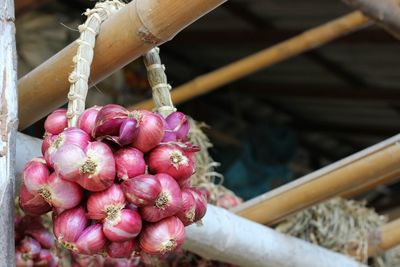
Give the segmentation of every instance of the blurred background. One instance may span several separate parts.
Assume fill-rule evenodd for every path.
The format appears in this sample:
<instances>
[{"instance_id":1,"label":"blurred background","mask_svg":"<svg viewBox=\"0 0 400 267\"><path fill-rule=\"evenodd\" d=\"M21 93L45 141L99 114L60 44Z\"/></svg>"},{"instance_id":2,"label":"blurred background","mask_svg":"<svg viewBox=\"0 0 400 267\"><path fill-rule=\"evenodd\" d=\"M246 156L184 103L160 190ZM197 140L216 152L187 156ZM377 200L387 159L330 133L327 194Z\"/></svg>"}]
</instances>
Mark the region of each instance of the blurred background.
<instances>
[{"instance_id":1,"label":"blurred background","mask_svg":"<svg viewBox=\"0 0 400 267\"><path fill-rule=\"evenodd\" d=\"M249 199L345 157L396 134L400 128L400 93L399 89L400 43L380 28L371 26L311 51L281 62L233 83L179 105L178 109L198 120L209 124L206 132L215 146L211 150L212 157L223 165L217 170L224 175L224 184L242 198ZM180 33L171 41L161 46L161 55L171 85L175 87L211 71L348 13L353 11L340 1L318 0L230 0ZM77 26L86 19L80 14L87 8L93 7L95 2L84 0L15 0L17 20L18 71L20 78L78 37ZM87 106L114 103L128 106L152 97L142 60L138 59L113 75L90 91ZM395 183L376 188L362 196L373 207L382 213L394 213L393 209L400 198L400 185ZM43 119L24 132L39 137L43 136Z\"/></svg>"}]
</instances>

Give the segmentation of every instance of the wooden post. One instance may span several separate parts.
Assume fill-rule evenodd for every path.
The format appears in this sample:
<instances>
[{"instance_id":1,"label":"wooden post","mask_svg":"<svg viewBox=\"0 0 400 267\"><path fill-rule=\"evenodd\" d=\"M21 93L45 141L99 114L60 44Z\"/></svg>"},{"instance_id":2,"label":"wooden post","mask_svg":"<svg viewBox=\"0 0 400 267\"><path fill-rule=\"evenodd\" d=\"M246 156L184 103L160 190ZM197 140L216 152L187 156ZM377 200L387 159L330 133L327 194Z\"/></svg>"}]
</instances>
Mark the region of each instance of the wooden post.
<instances>
[{"instance_id":1,"label":"wooden post","mask_svg":"<svg viewBox=\"0 0 400 267\"><path fill-rule=\"evenodd\" d=\"M359 12L354 12L312 29L308 30L297 36L254 54L204 75L202 75L187 83L177 87L171 91L172 98L175 105L181 103L230 83L264 68L325 44L335 39L366 26L370 24L370 20ZM151 99L139 103L132 106L131 109L152 109L154 105Z\"/></svg>"},{"instance_id":2,"label":"wooden post","mask_svg":"<svg viewBox=\"0 0 400 267\"><path fill-rule=\"evenodd\" d=\"M362 11L366 15L376 21L378 25L382 27L398 39L400 39L400 1L398 0L347 0L343 0L344 2L353 7Z\"/></svg>"},{"instance_id":3,"label":"wooden post","mask_svg":"<svg viewBox=\"0 0 400 267\"><path fill-rule=\"evenodd\" d=\"M171 39L181 30L197 19L223 3L227 0L145 0L133 0L103 24L95 46L90 79L91 85L95 84L154 47ZM66 102L69 86L68 77L73 68L72 59L76 52L77 46L74 42L19 80L18 84L19 102L19 109L20 129L26 128Z\"/></svg>"},{"instance_id":4,"label":"wooden post","mask_svg":"<svg viewBox=\"0 0 400 267\"><path fill-rule=\"evenodd\" d=\"M15 266L14 229L14 221L13 217L14 203L15 156L16 144L16 133L18 121L17 118L17 95L16 84L17 80L16 65L15 28L14 23L14 5L13 0L0 0L0 96L0 266Z\"/></svg>"},{"instance_id":5,"label":"wooden post","mask_svg":"<svg viewBox=\"0 0 400 267\"><path fill-rule=\"evenodd\" d=\"M400 173L400 134L382 142L321 169L276 189L248 201L231 210L242 216L260 223L267 224L275 223L287 216L310 206L354 189L358 189L363 185L368 186L378 180L387 181L387 177L395 173Z\"/></svg>"}]
</instances>

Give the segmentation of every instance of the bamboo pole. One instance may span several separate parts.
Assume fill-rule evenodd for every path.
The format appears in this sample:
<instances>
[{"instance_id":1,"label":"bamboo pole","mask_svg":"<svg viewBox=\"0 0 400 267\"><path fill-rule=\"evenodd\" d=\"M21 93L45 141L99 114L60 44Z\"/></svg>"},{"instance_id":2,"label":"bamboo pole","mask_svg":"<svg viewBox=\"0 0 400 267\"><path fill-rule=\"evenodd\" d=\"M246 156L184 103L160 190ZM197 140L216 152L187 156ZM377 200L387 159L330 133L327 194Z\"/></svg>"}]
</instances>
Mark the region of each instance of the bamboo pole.
<instances>
[{"instance_id":1,"label":"bamboo pole","mask_svg":"<svg viewBox=\"0 0 400 267\"><path fill-rule=\"evenodd\" d=\"M16 67L17 63L16 56L15 36L14 13L14 2L11 0L0 0L0 91L0 185L0 209L1 213L0 218L0 266L15 266L14 245L14 222L13 215L14 205L16 142L16 132L18 123L17 114L17 78Z\"/></svg>"},{"instance_id":2,"label":"bamboo pole","mask_svg":"<svg viewBox=\"0 0 400 267\"><path fill-rule=\"evenodd\" d=\"M207 259L217 260L230 263L236 265L250 267L308 267L360 267L366 266L346 256L328 250L296 238L279 233L272 229L240 217L224 209L209 205L205 216L202 220L202 226L192 225L186 228L186 237L184 248L197 254Z\"/></svg>"},{"instance_id":3,"label":"bamboo pole","mask_svg":"<svg viewBox=\"0 0 400 267\"><path fill-rule=\"evenodd\" d=\"M134 0L128 4L104 23L97 39L91 71L90 81L92 85L105 78L113 72L127 64L155 46L170 40L180 31L194 21L226 1L227 0L162 0ZM19 109L20 129L26 128L66 102L69 87L68 76L73 67L72 58L76 54L77 44L74 42L19 80L18 84L19 102Z\"/></svg>"},{"instance_id":4,"label":"bamboo pole","mask_svg":"<svg viewBox=\"0 0 400 267\"><path fill-rule=\"evenodd\" d=\"M370 20L361 13L357 11L312 29L308 30L303 33L288 40L249 56L204 75L198 77L187 83L177 87L171 91L172 98L175 105L186 101L213 90L269 66L327 43L335 39L354 31L362 28L370 24ZM149 109L153 108L153 101L150 99L131 106L132 109Z\"/></svg>"},{"instance_id":5,"label":"bamboo pole","mask_svg":"<svg viewBox=\"0 0 400 267\"><path fill-rule=\"evenodd\" d=\"M400 38L400 0L378 0L380 1L372 0L344 0L342 1L353 7L362 11L366 15L376 21L379 26L380 26L390 33L399 40Z\"/></svg>"},{"instance_id":6,"label":"bamboo pole","mask_svg":"<svg viewBox=\"0 0 400 267\"><path fill-rule=\"evenodd\" d=\"M317 203L328 199L334 196L340 195L350 190L357 189L364 185L370 185L378 180L387 181L387 177L396 172L400 172L400 134L350 156L290 183L248 201L231 210L239 215L260 223L267 224L275 223L287 216Z\"/></svg>"}]
</instances>

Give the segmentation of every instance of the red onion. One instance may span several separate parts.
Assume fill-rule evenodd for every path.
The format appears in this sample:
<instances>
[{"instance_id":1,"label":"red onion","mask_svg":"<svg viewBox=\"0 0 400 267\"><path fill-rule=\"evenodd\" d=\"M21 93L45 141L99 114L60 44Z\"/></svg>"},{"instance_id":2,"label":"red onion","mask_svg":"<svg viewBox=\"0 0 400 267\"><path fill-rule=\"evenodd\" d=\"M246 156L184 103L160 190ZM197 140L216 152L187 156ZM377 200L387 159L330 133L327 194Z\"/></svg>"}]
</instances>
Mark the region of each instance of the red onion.
<instances>
[{"instance_id":1,"label":"red onion","mask_svg":"<svg viewBox=\"0 0 400 267\"><path fill-rule=\"evenodd\" d=\"M118 136L120 131L121 124L123 123L125 119L129 117L129 111L123 107L118 105L113 104L109 104L102 107L98 113L96 120L95 125L93 132L94 137L96 138L108 136Z\"/></svg>"},{"instance_id":2,"label":"red onion","mask_svg":"<svg viewBox=\"0 0 400 267\"><path fill-rule=\"evenodd\" d=\"M59 243L63 245L67 249L77 251L76 242L82 233L85 229L88 223L88 221L85 215L85 211L81 206L76 208L67 210L62 213L54 218L53 223L53 231L56 238Z\"/></svg>"},{"instance_id":3,"label":"red onion","mask_svg":"<svg viewBox=\"0 0 400 267\"><path fill-rule=\"evenodd\" d=\"M40 243L41 247L48 249L52 248L55 244L55 240L53 235L46 229L43 227L31 228L33 227L28 227L26 233L31 236L37 241Z\"/></svg>"},{"instance_id":4,"label":"red onion","mask_svg":"<svg viewBox=\"0 0 400 267\"><path fill-rule=\"evenodd\" d=\"M68 120L66 115L67 111L66 109L62 108L63 109L58 109L51 113L46 119L44 125L45 131L51 134L56 135L60 133L66 128L68 127Z\"/></svg>"},{"instance_id":5,"label":"red onion","mask_svg":"<svg viewBox=\"0 0 400 267\"><path fill-rule=\"evenodd\" d=\"M128 201L136 205L136 206L153 205L156 199L161 191L161 184L155 176L147 174L145 174L126 180L121 184L122 190L123 190Z\"/></svg>"},{"instance_id":6,"label":"red onion","mask_svg":"<svg viewBox=\"0 0 400 267\"><path fill-rule=\"evenodd\" d=\"M106 250L109 257L114 258L127 258L129 259L135 251L136 247L136 241L133 239L132 239L122 242L112 242L107 246Z\"/></svg>"},{"instance_id":7,"label":"red onion","mask_svg":"<svg viewBox=\"0 0 400 267\"><path fill-rule=\"evenodd\" d=\"M100 192L92 193L89 197L87 201L87 206L88 214L89 218L98 220L102 220L108 218L112 219L117 216L118 217L120 212L125 206L126 202L125 197L120 185L114 184L106 190Z\"/></svg>"},{"instance_id":8,"label":"red onion","mask_svg":"<svg viewBox=\"0 0 400 267\"><path fill-rule=\"evenodd\" d=\"M115 167L115 161L111 149L105 144L101 142L93 142L88 145L86 151L87 159L85 163L80 168L81 175L77 181L81 186L87 190L92 191L101 191L106 189L112 185L116 174Z\"/></svg>"},{"instance_id":9,"label":"red onion","mask_svg":"<svg viewBox=\"0 0 400 267\"><path fill-rule=\"evenodd\" d=\"M26 188L24 184L25 183L22 183L21 188L19 199L19 205L24 212L29 215L35 216L39 216L44 214L51 210L51 206L39 195L34 195L30 193L29 192Z\"/></svg>"},{"instance_id":10,"label":"red onion","mask_svg":"<svg viewBox=\"0 0 400 267\"><path fill-rule=\"evenodd\" d=\"M150 152L148 159L148 166L151 173L165 173L171 176L179 182L183 181L189 178L195 171L195 167L193 155L193 151L188 151L184 148L176 144L164 144L159 146Z\"/></svg>"},{"instance_id":11,"label":"red onion","mask_svg":"<svg viewBox=\"0 0 400 267\"><path fill-rule=\"evenodd\" d=\"M52 206L58 208L68 209L72 208L76 206L81 202L83 195L83 191L80 186L75 183L65 180L61 178L55 173L50 175L47 185L39 190L39 194Z\"/></svg>"},{"instance_id":12,"label":"red onion","mask_svg":"<svg viewBox=\"0 0 400 267\"><path fill-rule=\"evenodd\" d=\"M77 241L76 242L76 246L79 252L78 253L91 255L96 254L102 251L105 246L106 242L106 239L103 233L101 224L95 224L86 228L79 237Z\"/></svg>"},{"instance_id":13,"label":"red onion","mask_svg":"<svg viewBox=\"0 0 400 267\"><path fill-rule=\"evenodd\" d=\"M57 267L59 262L58 257L54 255L49 251L51 250L43 249L42 249L34 265L36 267L42 266L45 267Z\"/></svg>"},{"instance_id":14,"label":"red onion","mask_svg":"<svg viewBox=\"0 0 400 267\"><path fill-rule=\"evenodd\" d=\"M183 223L175 216L172 216L155 223L151 223L145 226L140 236L140 242L139 240L140 247L144 252L149 254L156 255L168 253L181 247L184 241L185 237L185 232Z\"/></svg>"},{"instance_id":15,"label":"red onion","mask_svg":"<svg viewBox=\"0 0 400 267\"><path fill-rule=\"evenodd\" d=\"M131 147L129 148L123 148L117 151L114 155L115 162L116 166L117 177L120 179L125 180L145 173L146 169L146 164L144 158L143 153L137 149Z\"/></svg>"},{"instance_id":16,"label":"red onion","mask_svg":"<svg viewBox=\"0 0 400 267\"><path fill-rule=\"evenodd\" d=\"M192 224L195 220L195 217L196 203L191 191L187 189L183 189L182 192L182 207L176 215L182 222L185 226Z\"/></svg>"},{"instance_id":17,"label":"red onion","mask_svg":"<svg viewBox=\"0 0 400 267\"><path fill-rule=\"evenodd\" d=\"M166 174L158 174L155 176L157 180L158 179L161 185L161 191L154 203L154 205L149 206L145 206L140 209L143 219L150 222L155 222L167 217L171 216L177 213L181 209L182 205L182 196L180 188L176 181L170 176Z\"/></svg>"},{"instance_id":18,"label":"red onion","mask_svg":"<svg viewBox=\"0 0 400 267\"><path fill-rule=\"evenodd\" d=\"M185 142L187 138L189 131L190 125L189 127L189 122L185 114L184 114L180 112L172 112L166 119L166 121L170 128L176 135L177 140Z\"/></svg>"},{"instance_id":19,"label":"red onion","mask_svg":"<svg viewBox=\"0 0 400 267\"><path fill-rule=\"evenodd\" d=\"M132 112L132 116L137 120L137 125L138 129L137 130L133 142L133 146L138 149L142 151L143 153L147 152L155 147L160 143L162 139L164 134L163 125L162 121L158 115L148 111L144 110L136 110Z\"/></svg>"},{"instance_id":20,"label":"red onion","mask_svg":"<svg viewBox=\"0 0 400 267\"><path fill-rule=\"evenodd\" d=\"M229 209L237 206L243 202L244 201L240 198L231 193L226 193L224 194L223 194L218 197L216 205L226 209Z\"/></svg>"},{"instance_id":21,"label":"red onion","mask_svg":"<svg viewBox=\"0 0 400 267\"><path fill-rule=\"evenodd\" d=\"M136 119L130 118L125 120L124 120L120 127L119 133L119 137L120 138L116 139L118 144L120 144L122 146L126 145L131 144L133 140L137 133L137 123Z\"/></svg>"},{"instance_id":22,"label":"red onion","mask_svg":"<svg viewBox=\"0 0 400 267\"><path fill-rule=\"evenodd\" d=\"M161 141L161 143L171 142L175 142L177 141L177 137L175 132L172 131L170 127L166 121L164 117L163 117L159 114L157 114L160 118L163 124L163 128L164 132L163 138Z\"/></svg>"},{"instance_id":23,"label":"red onion","mask_svg":"<svg viewBox=\"0 0 400 267\"><path fill-rule=\"evenodd\" d=\"M110 241L117 242L122 242L136 237L140 233L142 226L142 221L140 216L138 212L128 209L124 209L114 218L108 218L104 221L103 226L103 231L105 235Z\"/></svg>"},{"instance_id":24,"label":"red onion","mask_svg":"<svg viewBox=\"0 0 400 267\"><path fill-rule=\"evenodd\" d=\"M90 142L85 151L76 145L65 145L56 152L53 157L55 170L65 179L79 183L84 188L90 191L99 191L104 190L112 185L115 175L115 161L111 149L105 144L101 142Z\"/></svg>"},{"instance_id":25,"label":"red onion","mask_svg":"<svg viewBox=\"0 0 400 267\"><path fill-rule=\"evenodd\" d=\"M17 250L15 254L15 257L16 267L33 267L34 265L34 261L30 258L28 257L24 254L19 251L18 252L18 247Z\"/></svg>"},{"instance_id":26,"label":"red onion","mask_svg":"<svg viewBox=\"0 0 400 267\"><path fill-rule=\"evenodd\" d=\"M30 237L26 236L20 243L20 247L19 245L18 250L19 251L28 258L33 259L40 255L39 254L41 249L41 248L40 244L34 239Z\"/></svg>"},{"instance_id":27,"label":"red onion","mask_svg":"<svg viewBox=\"0 0 400 267\"><path fill-rule=\"evenodd\" d=\"M49 133L45 133L45 135L44 135L42 144L41 149L42 155L44 156L47 150L53 141L57 136L58 135L53 135Z\"/></svg>"},{"instance_id":28,"label":"red onion","mask_svg":"<svg viewBox=\"0 0 400 267\"><path fill-rule=\"evenodd\" d=\"M93 106L93 107L86 109L79 117L77 122L77 126L84 131L89 135L92 136L93 129L95 128L95 124L97 116L99 112L102 107L100 106Z\"/></svg>"},{"instance_id":29,"label":"red onion","mask_svg":"<svg viewBox=\"0 0 400 267\"><path fill-rule=\"evenodd\" d=\"M195 213L194 220L195 222L201 220L204 216L206 212L207 208L207 198L205 194L201 191L195 188L191 188L187 190L190 191L193 196L195 203Z\"/></svg>"},{"instance_id":30,"label":"red onion","mask_svg":"<svg viewBox=\"0 0 400 267\"><path fill-rule=\"evenodd\" d=\"M44 155L47 162L49 166L53 167L53 155L62 147L66 144L75 145L83 149L84 149L88 146L90 138L88 134L82 130L75 127L71 127L66 129L61 133L50 138L51 140L50 144Z\"/></svg>"},{"instance_id":31,"label":"red onion","mask_svg":"<svg viewBox=\"0 0 400 267\"><path fill-rule=\"evenodd\" d=\"M45 185L47 184L50 173L47 167L46 162L42 157L38 158L35 158L31 160L26 164L22 173L22 180L26 187L26 188L30 193L35 194Z\"/></svg>"}]
</instances>

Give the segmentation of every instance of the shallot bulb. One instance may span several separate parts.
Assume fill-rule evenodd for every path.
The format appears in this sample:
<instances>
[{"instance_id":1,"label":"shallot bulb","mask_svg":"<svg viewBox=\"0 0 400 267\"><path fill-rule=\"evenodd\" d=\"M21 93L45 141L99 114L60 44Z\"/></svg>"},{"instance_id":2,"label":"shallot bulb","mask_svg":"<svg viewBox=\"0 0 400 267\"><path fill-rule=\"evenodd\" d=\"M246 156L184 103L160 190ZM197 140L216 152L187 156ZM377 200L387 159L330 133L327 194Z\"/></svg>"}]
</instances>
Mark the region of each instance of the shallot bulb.
<instances>
[{"instance_id":1,"label":"shallot bulb","mask_svg":"<svg viewBox=\"0 0 400 267\"><path fill-rule=\"evenodd\" d=\"M46 249L42 249L38 257L35 262L35 267L43 266L44 267L55 267L59 266L59 261L58 257L53 254L52 253L51 251Z\"/></svg>"},{"instance_id":2,"label":"shallot bulb","mask_svg":"<svg viewBox=\"0 0 400 267\"><path fill-rule=\"evenodd\" d=\"M171 130L175 133L177 140L180 141L185 142L187 139L189 131L190 128L188 119L187 119L186 115L181 112L172 112L166 119L166 121Z\"/></svg>"},{"instance_id":3,"label":"shallot bulb","mask_svg":"<svg viewBox=\"0 0 400 267\"><path fill-rule=\"evenodd\" d=\"M122 180L126 180L133 177L144 174L146 170L146 164L144 158L143 153L137 149L130 147L128 148L123 148L117 151L114 155L115 160L117 177Z\"/></svg>"},{"instance_id":4,"label":"shallot bulb","mask_svg":"<svg viewBox=\"0 0 400 267\"><path fill-rule=\"evenodd\" d=\"M90 138L88 134L82 130L78 128L74 127L66 128L61 134L55 135L50 138L50 142L47 149L44 154L46 161L49 166L53 167L53 157L56 152L66 144L71 145L75 145L83 149L84 149L88 146Z\"/></svg>"},{"instance_id":5,"label":"shallot bulb","mask_svg":"<svg viewBox=\"0 0 400 267\"><path fill-rule=\"evenodd\" d=\"M34 239L28 236L26 236L20 243L20 245L18 249L22 254L31 259L33 259L37 257L39 255L41 248L40 244Z\"/></svg>"},{"instance_id":6,"label":"shallot bulb","mask_svg":"<svg viewBox=\"0 0 400 267\"><path fill-rule=\"evenodd\" d=\"M17 247L17 249L15 253L15 259L16 267L33 267L34 265L34 261L28 256L20 252Z\"/></svg>"},{"instance_id":7,"label":"shallot bulb","mask_svg":"<svg viewBox=\"0 0 400 267\"><path fill-rule=\"evenodd\" d=\"M46 132L55 135L60 134L64 129L68 127L68 120L66 115L67 111L67 109L61 108L63 109L58 109L53 112L47 117L45 121L44 126Z\"/></svg>"},{"instance_id":8,"label":"shallot bulb","mask_svg":"<svg viewBox=\"0 0 400 267\"><path fill-rule=\"evenodd\" d=\"M192 224L195 220L196 203L191 191L187 189L183 189L182 192L182 207L176 215L182 222L185 226Z\"/></svg>"},{"instance_id":9,"label":"shallot bulb","mask_svg":"<svg viewBox=\"0 0 400 267\"><path fill-rule=\"evenodd\" d=\"M149 111L143 110L136 110L132 112L132 117L136 118L137 124L137 128L138 128L136 132L132 143L134 147L140 150L144 153L148 152L159 144L163 138L164 132L163 123L160 117L156 114Z\"/></svg>"},{"instance_id":10,"label":"shallot bulb","mask_svg":"<svg viewBox=\"0 0 400 267\"><path fill-rule=\"evenodd\" d=\"M108 256L112 258L127 258L129 259L135 251L136 247L136 243L135 239L131 239L123 242L112 242L107 246L106 251Z\"/></svg>"},{"instance_id":11,"label":"shallot bulb","mask_svg":"<svg viewBox=\"0 0 400 267\"><path fill-rule=\"evenodd\" d=\"M198 221L202 219L206 213L207 207L207 197L205 193L195 188L189 188L188 191L191 192L195 202L195 209L194 222Z\"/></svg>"},{"instance_id":12,"label":"shallot bulb","mask_svg":"<svg viewBox=\"0 0 400 267\"><path fill-rule=\"evenodd\" d=\"M79 253L84 254L92 255L101 252L104 248L107 240L106 239L102 230L102 225L100 224L93 224L95 225L88 226L81 234L76 242L76 247L79 252Z\"/></svg>"},{"instance_id":13,"label":"shallot bulb","mask_svg":"<svg viewBox=\"0 0 400 267\"><path fill-rule=\"evenodd\" d=\"M39 158L35 158L31 160L26 164L22 173L22 180L25 185L27 190L31 193L34 194L38 193L39 190L48 183L50 172L46 164L46 161L41 157Z\"/></svg>"},{"instance_id":14,"label":"shallot bulb","mask_svg":"<svg viewBox=\"0 0 400 267\"><path fill-rule=\"evenodd\" d=\"M54 247L55 243L55 240L53 235L46 229L42 226L43 227L38 227L36 228L32 227L28 227L26 233L33 237L35 240L39 242L42 248L50 249L50 248Z\"/></svg>"},{"instance_id":15,"label":"shallot bulb","mask_svg":"<svg viewBox=\"0 0 400 267\"><path fill-rule=\"evenodd\" d=\"M61 175L65 179L79 183L84 189L91 191L101 191L106 189L112 185L115 177L115 163L112 151L107 145L101 142L90 142L86 148L82 150L79 146L73 145L65 145L57 151L57 152L53 157L55 171Z\"/></svg>"},{"instance_id":16,"label":"shallot bulb","mask_svg":"<svg viewBox=\"0 0 400 267\"><path fill-rule=\"evenodd\" d=\"M217 198L217 202L216 205L223 208L228 209L232 208L237 206L243 202L243 200L232 193L224 193Z\"/></svg>"},{"instance_id":17,"label":"shallot bulb","mask_svg":"<svg viewBox=\"0 0 400 267\"><path fill-rule=\"evenodd\" d=\"M95 128L95 124L97 116L99 112L102 107L100 106L93 106L93 107L86 109L79 117L77 122L77 126L84 131L89 135L92 136L93 129Z\"/></svg>"},{"instance_id":18,"label":"shallot bulb","mask_svg":"<svg viewBox=\"0 0 400 267\"><path fill-rule=\"evenodd\" d=\"M106 190L100 192L92 193L89 197L87 201L87 206L88 214L89 218L99 220L107 219L112 219L119 216L120 211L125 207L126 202L125 197L120 185L114 184Z\"/></svg>"},{"instance_id":19,"label":"shallot bulb","mask_svg":"<svg viewBox=\"0 0 400 267\"><path fill-rule=\"evenodd\" d=\"M195 170L195 166L193 154L198 148L194 148L189 150L184 147L177 144L171 144L166 144L160 145L150 152L147 163L151 173L165 173L171 176L179 182L185 181L187 179L193 174Z\"/></svg>"},{"instance_id":20,"label":"shallot bulb","mask_svg":"<svg viewBox=\"0 0 400 267\"><path fill-rule=\"evenodd\" d=\"M164 117L163 117L159 114L158 114L161 120L162 120L164 133L163 140L162 138L161 143L174 142L178 141L177 140L177 138L176 133L171 130L171 128L166 121Z\"/></svg>"},{"instance_id":21,"label":"shallot bulb","mask_svg":"<svg viewBox=\"0 0 400 267\"><path fill-rule=\"evenodd\" d=\"M115 242L123 242L136 237L140 232L142 228L142 220L138 212L128 209L123 209L113 218L108 218L104 221L103 226L103 231L108 240Z\"/></svg>"},{"instance_id":22,"label":"shallot bulb","mask_svg":"<svg viewBox=\"0 0 400 267\"><path fill-rule=\"evenodd\" d=\"M146 225L141 233L139 243L141 248L143 252L153 255L162 255L166 253L171 252L181 247L184 241L185 237L185 232L183 223L175 216L171 216L155 223L151 223Z\"/></svg>"},{"instance_id":23,"label":"shallot bulb","mask_svg":"<svg viewBox=\"0 0 400 267\"><path fill-rule=\"evenodd\" d=\"M19 205L24 212L29 215L35 216L39 216L44 214L50 211L51 210L51 206L39 195L34 195L29 192L26 188L24 184L25 183L22 183L19 198Z\"/></svg>"},{"instance_id":24,"label":"shallot bulb","mask_svg":"<svg viewBox=\"0 0 400 267\"><path fill-rule=\"evenodd\" d=\"M53 223L53 231L56 238L58 242L66 248L70 250L77 251L76 242L82 233L88 225L88 221L85 215L85 211L81 206L76 208L67 210L63 212L59 215L54 218Z\"/></svg>"},{"instance_id":25,"label":"shallot bulb","mask_svg":"<svg viewBox=\"0 0 400 267\"><path fill-rule=\"evenodd\" d=\"M97 115L95 123L95 127L93 131L93 137L100 138L109 136L113 136L118 137L120 130L121 125L129 116L129 111L123 107L115 104L109 104L102 107L99 111Z\"/></svg>"},{"instance_id":26,"label":"shallot bulb","mask_svg":"<svg viewBox=\"0 0 400 267\"><path fill-rule=\"evenodd\" d=\"M123 190L128 201L132 203L137 206L153 205L155 201L159 195L161 191L161 185L159 181L154 175L144 174L127 180L121 184L122 190Z\"/></svg>"},{"instance_id":27,"label":"shallot bulb","mask_svg":"<svg viewBox=\"0 0 400 267\"><path fill-rule=\"evenodd\" d=\"M155 201L153 205L145 206L140 209L141 214L144 220L151 222L155 222L167 217L171 216L177 213L181 209L182 205L182 196L180 188L176 181L170 176L166 174L158 174L154 177L159 180L161 186L161 190Z\"/></svg>"}]
</instances>

